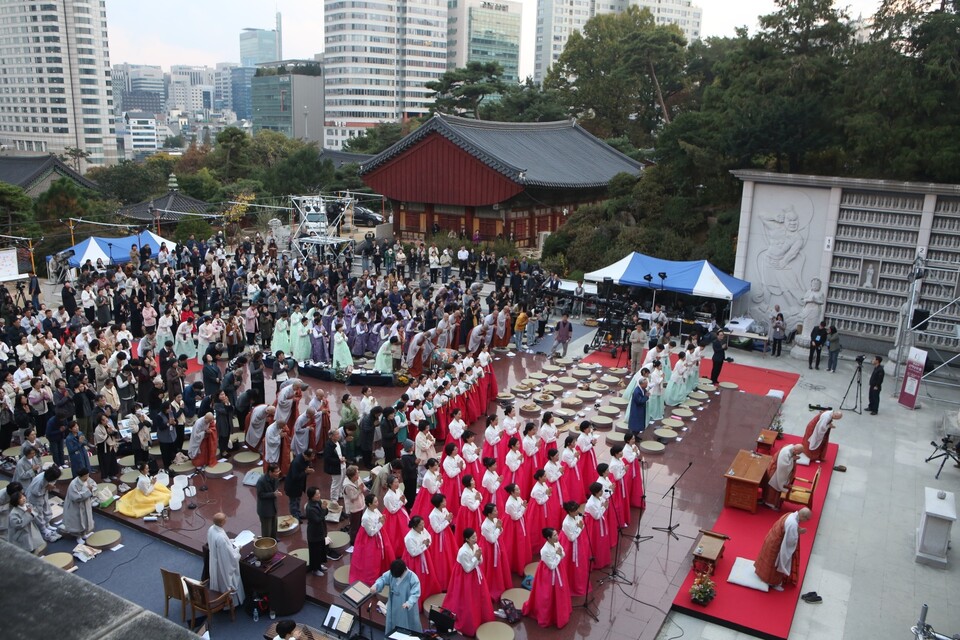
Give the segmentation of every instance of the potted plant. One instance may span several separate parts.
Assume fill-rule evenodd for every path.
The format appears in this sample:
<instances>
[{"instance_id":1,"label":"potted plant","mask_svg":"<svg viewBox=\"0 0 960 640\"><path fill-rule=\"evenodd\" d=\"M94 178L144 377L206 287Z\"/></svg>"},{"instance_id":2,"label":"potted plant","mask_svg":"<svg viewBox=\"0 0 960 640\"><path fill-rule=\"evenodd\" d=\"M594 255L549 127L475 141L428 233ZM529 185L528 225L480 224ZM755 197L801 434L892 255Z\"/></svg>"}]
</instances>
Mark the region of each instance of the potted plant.
<instances>
[{"instance_id":1,"label":"potted plant","mask_svg":"<svg viewBox=\"0 0 960 640\"><path fill-rule=\"evenodd\" d=\"M778 440L783 438L784 427L783 426L783 420L782 409L777 412L771 423L770 429L777 432L777 438Z\"/></svg>"},{"instance_id":2,"label":"potted plant","mask_svg":"<svg viewBox=\"0 0 960 640\"><path fill-rule=\"evenodd\" d=\"M694 582L689 591L691 599L693 602L702 606L706 606L716 595L715 583L707 573L703 572L697 572Z\"/></svg>"}]
</instances>

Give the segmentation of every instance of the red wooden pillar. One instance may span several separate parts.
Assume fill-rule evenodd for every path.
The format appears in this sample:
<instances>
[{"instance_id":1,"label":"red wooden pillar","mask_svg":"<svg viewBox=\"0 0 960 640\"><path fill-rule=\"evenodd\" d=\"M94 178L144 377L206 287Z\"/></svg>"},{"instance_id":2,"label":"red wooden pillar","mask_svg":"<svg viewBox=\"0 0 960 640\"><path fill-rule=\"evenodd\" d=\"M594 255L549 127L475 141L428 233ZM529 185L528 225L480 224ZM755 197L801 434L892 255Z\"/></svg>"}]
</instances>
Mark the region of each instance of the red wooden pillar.
<instances>
[{"instance_id":1,"label":"red wooden pillar","mask_svg":"<svg viewBox=\"0 0 960 640\"><path fill-rule=\"evenodd\" d=\"M435 220L434 203L425 203L425 209L426 225L424 231L425 237L431 235L432 231Z\"/></svg>"},{"instance_id":2,"label":"red wooden pillar","mask_svg":"<svg viewBox=\"0 0 960 640\"><path fill-rule=\"evenodd\" d=\"M534 247L536 244L536 240L538 227L537 220L537 216L535 207L531 207L528 224L527 235L527 247Z\"/></svg>"},{"instance_id":3,"label":"red wooden pillar","mask_svg":"<svg viewBox=\"0 0 960 640\"><path fill-rule=\"evenodd\" d=\"M471 206L465 207L465 212L463 224L466 240L469 241L472 239L474 228L474 220L475 208Z\"/></svg>"}]
</instances>

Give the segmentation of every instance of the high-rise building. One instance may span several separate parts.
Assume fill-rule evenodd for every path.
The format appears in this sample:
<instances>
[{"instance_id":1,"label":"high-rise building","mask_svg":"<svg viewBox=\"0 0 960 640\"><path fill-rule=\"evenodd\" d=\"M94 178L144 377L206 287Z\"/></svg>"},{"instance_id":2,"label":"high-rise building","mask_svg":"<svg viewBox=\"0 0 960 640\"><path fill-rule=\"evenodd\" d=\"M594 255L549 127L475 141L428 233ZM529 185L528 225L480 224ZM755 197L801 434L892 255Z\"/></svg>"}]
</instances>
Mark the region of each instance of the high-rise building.
<instances>
[{"instance_id":1,"label":"high-rise building","mask_svg":"<svg viewBox=\"0 0 960 640\"><path fill-rule=\"evenodd\" d=\"M249 120L252 118L252 108L251 83L256 71L254 67L236 67L231 70L231 85L232 107L238 119Z\"/></svg>"},{"instance_id":2,"label":"high-rise building","mask_svg":"<svg viewBox=\"0 0 960 640\"><path fill-rule=\"evenodd\" d=\"M150 113L156 113L163 110L163 104L165 93L164 74L160 66L123 63L114 65L111 69L114 98L114 113L119 115L126 111L144 111ZM160 106L154 107L155 103Z\"/></svg>"},{"instance_id":3,"label":"high-rise building","mask_svg":"<svg viewBox=\"0 0 960 640\"><path fill-rule=\"evenodd\" d=\"M0 143L6 145L8 153L62 153L67 148L78 148L90 154L80 168L115 163L118 155L113 120L113 95L110 67L105 0L82 0L43 3L32 0L4 0L0 13Z\"/></svg>"},{"instance_id":4,"label":"high-rise building","mask_svg":"<svg viewBox=\"0 0 960 640\"><path fill-rule=\"evenodd\" d=\"M462 68L469 62L499 62L503 69L503 79L509 83L519 82L519 67L522 3L508 0L448 0L448 68Z\"/></svg>"},{"instance_id":5,"label":"high-rise building","mask_svg":"<svg viewBox=\"0 0 960 640\"><path fill-rule=\"evenodd\" d=\"M239 39L241 66L254 67L258 64L269 62L274 62L281 59L281 52L278 31L253 28L247 28L240 32Z\"/></svg>"},{"instance_id":6,"label":"high-rise building","mask_svg":"<svg viewBox=\"0 0 960 640\"><path fill-rule=\"evenodd\" d=\"M321 65L311 60L278 61L275 65L259 65L251 83L251 96L254 134L262 130L278 131L289 137L314 141L322 141L324 120L324 84Z\"/></svg>"},{"instance_id":7,"label":"high-rise building","mask_svg":"<svg viewBox=\"0 0 960 640\"><path fill-rule=\"evenodd\" d=\"M649 9L653 15L658 25L664 25L673 24L678 26L689 43L701 38L702 9L690 0L630 0L630 4L643 8Z\"/></svg>"},{"instance_id":8,"label":"high-rise building","mask_svg":"<svg viewBox=\"0 0 960 640\"><path fill-rule=\"evenodd\" d=\"M325 0L324 56L326 120L324 147L339 148L347 139L380 122L394 122L428 113L429 91L424 83L440 78L447 68L447 0L401 0L373 3L362 0Z\"/></svg>"},{"instance_id":9,"label":"high-rise building","mask_svg":"<svg viewBox=\"0 0 960 640\"><path fill-rule=\"evenodd\" d=\"M173 65L168 76L167 93L167 110L179 110L194 114L215 109L216 79L216 71L207 66Z\"/></svg>"},{"instance_id":10,"label":"high-rise building","mask_svg":"<svg viewBox=\"0 0 960 640\"><path fill-rule=\"evenodd\" d=\"M224 62L222 63L217 63L214 78L215 93L214 96L214 108L219 111L228 110L233 111L233 70L240 67L235 63Z\"/></svg>"},{"instance_id":11,"label":"high-rise building","mask_svg":"<svg viewBox=\"0 0 960 640\"><path fill-rule=\"evenodd\" d=\"M675 24L681 29L688 42L701 37L702 9L690 0L538 0L536 30L534 80L538 83L542 82L552 64L556 62L574 31L582 31L585 24L596 15L624 12L631 5L649 9L658 25Z\"/></svg>"},{"instance_id":12,"label":"high-rise building","mask_svg":"<svg viewBox=\"0 0 960 640\"><path fill-rule=\"evenodd\" d=\"M162 142L159 138L157 121L154 114L136 111L126 112L122 115L124 130L124 151L126 159L133 159L138 156L147 155L154 152L162 146Z\"/></svg>"}]
</instances>

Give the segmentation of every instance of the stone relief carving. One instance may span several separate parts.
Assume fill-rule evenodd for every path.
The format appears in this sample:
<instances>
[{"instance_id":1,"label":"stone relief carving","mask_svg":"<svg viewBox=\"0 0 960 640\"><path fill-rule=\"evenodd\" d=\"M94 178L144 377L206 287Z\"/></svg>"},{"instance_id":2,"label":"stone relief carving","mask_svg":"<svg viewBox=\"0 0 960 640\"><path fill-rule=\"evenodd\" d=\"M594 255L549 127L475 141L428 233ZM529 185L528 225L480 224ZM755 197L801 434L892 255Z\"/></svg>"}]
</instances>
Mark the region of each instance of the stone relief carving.
<instances>
[{"instance_id":1,"label":"stone relief carving","mask_svg":"<svg viewBox=\"0 0 960 640\"><path fill-rule=\"evenodd\" d=\"M804 250L809 236L808 231L813 211L813 205L809 197L801 193L796 193L792 203L776 211L759 212L758 218L761 222L766 244L765 248L757 254L757 271L760 277L759 286L755 286L751 299L755 309L762 317L771 316L775 306L779 305L789 326L793 326L802 319L802 280L805 261Z\"/></svg>"}]
</instances>

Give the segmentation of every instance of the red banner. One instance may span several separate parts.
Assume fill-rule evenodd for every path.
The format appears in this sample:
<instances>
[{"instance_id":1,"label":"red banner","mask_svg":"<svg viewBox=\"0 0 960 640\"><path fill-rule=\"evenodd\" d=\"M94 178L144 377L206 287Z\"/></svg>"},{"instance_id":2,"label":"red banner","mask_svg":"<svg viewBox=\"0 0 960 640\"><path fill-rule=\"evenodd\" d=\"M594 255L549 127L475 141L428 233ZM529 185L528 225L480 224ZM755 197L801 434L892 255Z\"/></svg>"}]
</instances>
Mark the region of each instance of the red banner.
<instances>
[{"instance_id":1,"label":"red banner","mask_svg":"<svg viewBox=\"0 0 960 640\"><path fill-rule=\"evenodd\" d=\"M905 371L898 399L898 403L910 409L915 408L927 357L927 352L911 346L905 367Z\"/></svg>"}]
</instances>

